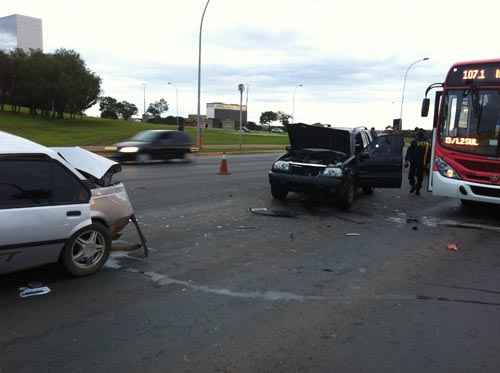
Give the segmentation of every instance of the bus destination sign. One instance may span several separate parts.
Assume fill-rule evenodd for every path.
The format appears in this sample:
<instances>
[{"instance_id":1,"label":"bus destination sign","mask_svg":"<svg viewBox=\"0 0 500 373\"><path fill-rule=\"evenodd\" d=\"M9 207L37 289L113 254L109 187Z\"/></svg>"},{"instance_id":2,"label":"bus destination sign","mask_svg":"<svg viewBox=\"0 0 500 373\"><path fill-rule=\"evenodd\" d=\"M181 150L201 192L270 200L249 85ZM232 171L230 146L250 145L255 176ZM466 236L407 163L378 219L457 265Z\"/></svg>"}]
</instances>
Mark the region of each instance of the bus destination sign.
<instances>
[{"instance_id":1,"label":"bus destination sign","mask_svg":"<svg viewBox=\"0 0 500 373\"><path fill-rule=\"evenodd\" d=\"M485 64L483 65L470 65L456 66L451 69L446 80L446 85L451 86L462 86L474 83L481 85L500 85L500 64Z\"/></svg>"}]
</instances>

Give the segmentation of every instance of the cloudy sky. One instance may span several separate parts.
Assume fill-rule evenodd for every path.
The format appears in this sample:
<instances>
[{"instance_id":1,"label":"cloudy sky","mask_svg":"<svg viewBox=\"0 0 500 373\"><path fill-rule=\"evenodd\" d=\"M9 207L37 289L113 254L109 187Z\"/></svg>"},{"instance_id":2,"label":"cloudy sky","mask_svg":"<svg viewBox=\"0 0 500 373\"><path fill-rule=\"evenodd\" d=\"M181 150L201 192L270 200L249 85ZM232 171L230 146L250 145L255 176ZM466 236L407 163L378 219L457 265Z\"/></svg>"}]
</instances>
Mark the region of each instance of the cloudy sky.
<instances>
[{"instance_id":1,"label":"cloudy sky","mask_svg":"<svg viewBox=\"0 0 500 373\"><path fill-rule=\"evenodd\" d=\"M342 125L365 125L383 128L399 115L403 74L408 64L422 57L430 57L429 61L418 64L409 74L403 118L405 127L431 125L419 117L420 100L428 84L442 80L452 62L471 59L500 57L500 47L496 39L500 2L479 0L468 3L451 0L376 1L360 0L211 0L205 21L203 58L202 103L218 101L229 103L239 103L238 83L250 85L249 106L249 119L257 121L261 111L269 110L291 112L294 87L303 84L296 92L296 120L309 123L318 122ZM147 102L165 97L171 105L171 114L175 114L175 89L167 83L173 81L178 86L180 113L184 115L196 112L197 37L200 19L205 0L146 0L129 2L112 0L15 0L2 5L0 16L16 13L43 18L45 50L49 52L61 47L74 49L80 52L90 67L102 77L104 94L134 102L142 111L143 83L147 85Z\"/></svg>"}]
</instances>

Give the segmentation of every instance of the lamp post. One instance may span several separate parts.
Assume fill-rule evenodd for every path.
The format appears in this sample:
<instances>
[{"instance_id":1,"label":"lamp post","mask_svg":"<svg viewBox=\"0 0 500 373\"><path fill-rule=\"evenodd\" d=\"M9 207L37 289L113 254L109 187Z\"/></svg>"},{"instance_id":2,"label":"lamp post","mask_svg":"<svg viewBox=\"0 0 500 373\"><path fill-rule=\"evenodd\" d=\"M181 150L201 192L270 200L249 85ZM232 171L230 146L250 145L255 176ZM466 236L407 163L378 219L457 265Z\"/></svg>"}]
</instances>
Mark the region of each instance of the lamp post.
<instances>
[{"instance_id":1,"label":"lamp post","mask_svg":"<svg viewBox=\"0 0 500 373\"><path fill-rule=\"evenodd\" d=\"M176 96L176 122L177 128L179 131L183 131L184 130L183 126L180 126L179 121L179 103L178 88L174 83L170 82L168 82L168 85L170 85L174 87L175 88Z\"/></svg>"},{"instance_id":2,"label":"lamp post","mask_svg":"<svg viewBox=\"0 0 500 373\"><path fill-rule=\"evenodd\" d=\"M299 87L303 87L303 84L299 84L295 86L293 94L292 107L292 123L295 123L295 106L296 96L296 92Z\"/></svg>"},{"instance_id":3,"label":"lamp post","mask_svg":"<svg viewBox=\"0 0 500 373\"><path fill-rule=\"evenodd\" d=\"M245 124L248 125L248 117L249 113L248 108L249 95L250 85L248 84L246 84L246 119Z\"/></svg>"},{"instance_id":4,"label":"lamp post","mask_svg":"<svg viewBox=\"0 0 500 373\"><path fill-rule=\"evenodd\" d=\"M144 120L146 112L146 85L147 84L143 83L143 120Z\"/></svg>"},{"instance_id":5,"label":"lamp post","mask_svg":"<svg viewBox=\"0 0 500 373\"><path fill-rule=\"evenodd\" d=\"M242 149L242 132L243 110L243 94L245 90L245 85L243 84L239 84L238 87L238 89L240 93L240 112L239 119L240 117L239 124L240 144L239 143L240 152Z\"/></svg>"},{"instance_id":6,"label":"lamp post","mask_svg":"<svg viewBox=\"0 0 500 373\"><path fill-rule=\"evenodd\" d=\"M205 16L210 0L207 0L206 4L203 11L200 24L199 35L199 42L198 65L198 87L197 110L197 145L201 150L202 146L202 134L201 111L201 71L202 49L202 38L203 24Z\"/></svg>"},{"instance_id":7,"label":"lamp post","mask_svg":"<svg viewBox=\"0 0 500 373\"><path fill-rule=\"evenodd\" d=\"M401 99L400 117L400 121L401 128L402 130L403 111L403 108L405 96L405 92L407 77L409 72L416 64L429 60L429 59L430 58L426 57L415 61L410 64L407 68L404 75L403 81L403 85Z\"/></svg>"}]
</instances>

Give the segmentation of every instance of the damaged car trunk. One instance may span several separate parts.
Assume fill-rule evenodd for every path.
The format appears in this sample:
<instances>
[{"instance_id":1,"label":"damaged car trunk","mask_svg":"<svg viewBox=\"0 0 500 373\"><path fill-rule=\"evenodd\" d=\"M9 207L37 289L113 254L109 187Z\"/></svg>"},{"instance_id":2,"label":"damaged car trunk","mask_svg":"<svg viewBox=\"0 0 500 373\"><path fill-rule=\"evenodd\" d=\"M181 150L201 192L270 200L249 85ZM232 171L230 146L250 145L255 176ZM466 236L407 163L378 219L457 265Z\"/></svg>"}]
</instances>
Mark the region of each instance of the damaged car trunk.
<instances>
[{"instance_id":1,"label":"damaged car trunk","mask_svg":"<svg viewBox=\"0 0 500 373\"><path fill-rule=\"evenodd\" d=\"M402 176L402 153L403 141L401 135L390 135L372 139L366 128L335 128L302 124L292 124L287 126L290 143L287 153L278 159L273 165L269 175L269 179L271 186L271 193L275 199L285 200L289 192L312 193L322 192L335 195L342 208L349 208L354 200L356 190L359 186L367 193L371 193L374 187L400 187Z\"/></svg>"}]
</instances>

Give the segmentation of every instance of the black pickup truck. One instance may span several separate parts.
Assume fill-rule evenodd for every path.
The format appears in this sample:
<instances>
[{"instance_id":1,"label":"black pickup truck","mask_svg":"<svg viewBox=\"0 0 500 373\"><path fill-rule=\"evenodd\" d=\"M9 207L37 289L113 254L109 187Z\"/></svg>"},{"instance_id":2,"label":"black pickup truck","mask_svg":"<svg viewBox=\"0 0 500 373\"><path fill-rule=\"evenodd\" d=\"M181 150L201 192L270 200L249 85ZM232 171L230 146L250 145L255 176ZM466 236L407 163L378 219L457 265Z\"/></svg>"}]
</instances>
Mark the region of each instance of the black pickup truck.
<instances>
[{"instance_id":1,"label":"black pickup truck","mask_svg":"<svg viewBox=\"0 0 500 373\"><path fill-rule=\"evenodd\" d=\"M272 196L277 199L285 200L289 192L312 193L324 192L336 195L339 205L345 209L350 208L354 201L357 188L362 188L364 192L368 194L372 193L374 188L400 188L402 183L402 154L404 141L401 134L387 134L372 139L369 131L365 128L335 128L302 124L292 124L287 126L290 143L287 153L275 161L269 174Z\"/></svg>"}]
</instances>

